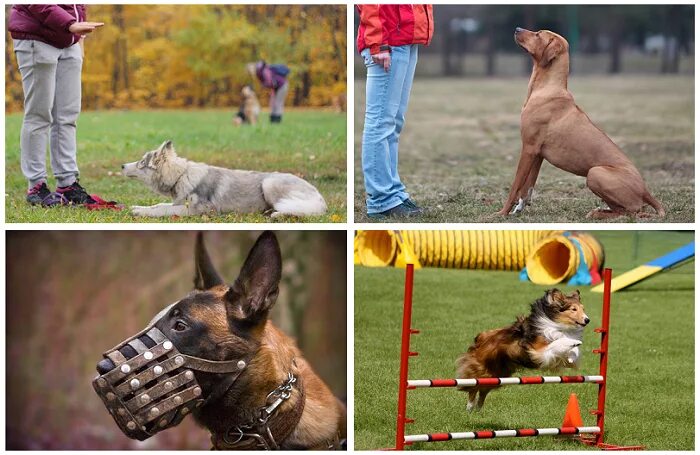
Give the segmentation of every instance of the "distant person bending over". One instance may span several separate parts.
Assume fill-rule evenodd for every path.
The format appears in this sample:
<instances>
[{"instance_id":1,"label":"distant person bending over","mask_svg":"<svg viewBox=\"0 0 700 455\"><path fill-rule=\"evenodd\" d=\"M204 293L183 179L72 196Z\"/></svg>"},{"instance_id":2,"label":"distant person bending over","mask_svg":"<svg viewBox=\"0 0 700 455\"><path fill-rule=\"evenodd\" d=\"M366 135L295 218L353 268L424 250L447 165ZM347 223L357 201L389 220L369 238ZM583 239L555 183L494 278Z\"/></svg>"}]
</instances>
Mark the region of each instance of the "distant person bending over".
<instances>
[{"instance_id":1,"label":"distant person bending over","mask_svg":"<svg viewBox=\"0 0 700 455\"><path fill-rule=\"evenodd\" d=\"M50 193L47 183L46 158L46 147L50 137L49 146L52 170L57 181L57 190L69 203L80 204L94 202L78 182L79 173L77 163L76 124L81 108L81 74L83 58L82 38L104 24L95 22L86 22L86 5L15 5L11 8L8 27L13 39L13 46L22 80L24 96L24 114L20 142L22 171L30 184L26 200L31 204L40 204Z\"/></svg>"},{"instance_id":2,"label":"distant person bending over","mask_svg":"<svg viewBox=\"0 0 700 455\"><path fill-rule=\"evenodd\" d=\"M263 59L255 63L250 63L247 67L250 74L258 79L263 87L271 89L270 104L270 119L271 123L281 123L285 99L287 95L289 87L287 78L290 72L290 68L283 64L267 64Z\"/></svg>"},{"instance_id":3,"label":"distant person bending over","mask_svg":"<svg viewBox=\"0 0 700 455\"><path fill-rule=\"evenodd\" d=\"M366 193L367 214L369 218L409 217L421 214L422 210L410 198L398 174L398 155L399 137L403 127L418 56L418 44L429 45L433 34L432 5L357 5L361 20L358 32L357 46L367 68L365 121L362 143L362 162Z\"/></svg>"}]
</instances>

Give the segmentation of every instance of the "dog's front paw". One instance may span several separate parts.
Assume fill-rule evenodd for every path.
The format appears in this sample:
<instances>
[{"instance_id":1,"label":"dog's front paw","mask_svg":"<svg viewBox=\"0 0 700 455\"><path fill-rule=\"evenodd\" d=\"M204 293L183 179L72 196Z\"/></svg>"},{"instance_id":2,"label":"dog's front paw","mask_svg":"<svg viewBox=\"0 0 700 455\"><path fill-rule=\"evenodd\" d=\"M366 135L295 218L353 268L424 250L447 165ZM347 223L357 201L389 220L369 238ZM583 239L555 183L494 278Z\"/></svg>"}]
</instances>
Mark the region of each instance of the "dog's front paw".
<instances>
[{"instance_id":1,"label":"dog's front paw","mask_svg":"<svg viewBox=\"0 0 700 455\"><path fill-rule=\"evenodd\" d=\"M131 206L131 214L135 216L147 216L147 207L141 206Z\"/></svg>"},{"instance_id":2,"label":"dog's front paw","mask_svg":"<svg viewBox=\"0 0 700 455\"><path fill-rule=\"evenodd\" d=\"M518 215L524 210L526 203L522 198L519 198L518 202L509 213L511 215Z\"/></svg>"}]
</instances>

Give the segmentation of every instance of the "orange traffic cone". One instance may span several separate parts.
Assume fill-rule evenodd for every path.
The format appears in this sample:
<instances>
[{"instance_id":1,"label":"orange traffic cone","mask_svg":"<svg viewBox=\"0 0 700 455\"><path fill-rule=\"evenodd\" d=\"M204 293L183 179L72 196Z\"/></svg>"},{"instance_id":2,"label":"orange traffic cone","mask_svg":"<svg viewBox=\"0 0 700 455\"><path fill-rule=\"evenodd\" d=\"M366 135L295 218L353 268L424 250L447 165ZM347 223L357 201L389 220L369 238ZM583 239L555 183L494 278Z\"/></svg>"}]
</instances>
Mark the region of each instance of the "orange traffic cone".
<instances>
[{"instance_id":1,"label":"orange traffic cone","mask_svg":"<svg viewBox=\"0 0 700 455\"><path fill-rule=\"evenodd\" d=\"M571 393L566 409L564 417L562 424L562 427L580 427L584 426L581 415L580 410L579 404L575 393Z\"/></svg>"}]
</instances>

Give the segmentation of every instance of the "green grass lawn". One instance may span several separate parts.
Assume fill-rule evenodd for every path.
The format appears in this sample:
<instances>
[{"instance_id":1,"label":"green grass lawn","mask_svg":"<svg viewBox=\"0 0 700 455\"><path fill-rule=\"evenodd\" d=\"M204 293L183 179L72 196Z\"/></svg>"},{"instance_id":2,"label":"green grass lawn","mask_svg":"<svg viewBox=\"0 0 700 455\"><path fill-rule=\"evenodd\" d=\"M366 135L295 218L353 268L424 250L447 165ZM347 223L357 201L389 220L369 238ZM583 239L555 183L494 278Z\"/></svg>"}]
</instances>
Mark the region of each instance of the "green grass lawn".
<instances>
[{"instance_id":1,"label":"green grass lawn","mask_svg":"<svg viewBox=\"0 0 700 455\"><path fill-rule=\"evenodd\" d=\"M171 201L152 192L142 184L119 175L121 164L138 160L146 151L154 149L167 139L172 139L179 155L189 159L228 168L288 172L302 177L317 187L326 200L329 210L326 216L272 219L261 214L249 215L226 214L174 218L136 218L127 211L91 211L81 208L47 208L31 207L25 202L26 182L20 171L19 137L22 118L21 114L6 115L6 222L291 222L344 222L347 213L346 172L346 114L315 110L290 110L281 125L271 125L265 116L258 126L234 128L231 124L232 112L225 110L206 110L194 111L162 110L158 111L89 111L81 114L78 126L78 162L81 172L81 182L89 192L126 205L148 205ZM51 189L56 187L49 171Z\"/></svg>"},{"instance_id":2,"label":"green grass lawn","mask_svg":"<svg viewBox=\"0 0 700 455\"><path fill-rule=\"evenodd\" d=\"M519 216L505 218L490 216L501 209L512 183L520 154L520 114L527 90L527 78L425 78L415 80L400 144L399 172L411 197L428 212L410 222L590 222L584 216L602 203L586 186L585 179L562 171L545 162L537 181L533 203ZM667 216L662 220L620 217L615 222L694 222L694 79L690 76L622 76L576 76L571 78L569 87L577 103L589 116L635 163L652 193L666 207ZM354 208L356 222L372 222L366 215L364 183L361 164L361 143L364 120L364 73L355 87L355 193Z\"/></svg>"},{"instance_id":3,"label":"green grass lawn","mask_svg":"<svg viewBox=\"0 0 700 455\"><path fill-rule=\"evenodd\" d=\"M608 387L605 428L607 442L622 445L642 444L653 450L694 450L694 264L690 262L614 294L612 299ZM516 272L504 272L426 268L416 271L412 327L421 330L420 334L412 337L411 350L420 354L410 359L409 379L454 378L455 359L464 352L478 332L510 324L518 314L527 314L531 302L542 295L546 287L520 282ZM394 443L404 271L400 269L355 267L355 449L389 448ZM490 394L481 413L467 414L465 410L466 394L452 389L421 389L409 391L407 416L417 421L407 426L406 434L560 426L569 394L577 392L585 425L594 425L595 419L586 412L596 406L597 386L583 384L504 387ZM606 249L606 263L616 275L692 241L693 233L665 232L600 232L594 233ZM411 448L429 450L582 450L584 446L566 439L541 437L414 444ZM589 352L600 345L600 337L592 331L600 324L602 296L581 288L583 302L592 322L585 331L581 374L597 374L599 357ZM522 374L540 374L531 370Z\"/></svg>"}]
</instances>

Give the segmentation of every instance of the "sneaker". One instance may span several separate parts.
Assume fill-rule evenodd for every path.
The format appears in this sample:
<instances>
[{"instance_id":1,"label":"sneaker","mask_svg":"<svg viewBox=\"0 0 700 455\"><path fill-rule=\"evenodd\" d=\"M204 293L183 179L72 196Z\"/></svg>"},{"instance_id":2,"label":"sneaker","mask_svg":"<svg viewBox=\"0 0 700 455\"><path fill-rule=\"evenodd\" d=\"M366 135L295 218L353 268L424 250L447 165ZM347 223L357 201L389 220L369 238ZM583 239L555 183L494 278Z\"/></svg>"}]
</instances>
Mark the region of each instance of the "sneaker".
<instances>
[{"instance_id":1,"label":"sneaker","mask_svg":"<svg viewBox=\"0 0 700 455\"><path fill-rule=\"evenodd\" d=\"M42 202L51 192L45 182L40 182L30 189L27 193L26 199L29 204L33 205L38 205L42 204Z\"/></svg>"},{"instance_id":2,"label":"sneaker","mask_svg":"<svg viewBox=\"0 0 700 455\"><path fill-rule=\"evenodd\" d=\"M410 207L404 203L383 212L370 214L368 212L367 216L372 219L400 218L407 218L420 215L423 211L421 209L415 208Z\"/></svg>"},{"instance_id":3,"label":"sneaker","mask_svg":"<svg viewBox=\"0 0 700 455\"><path fill-rule=\"evenodd\" d=\"M418 206L414 201L409 198L408 198L401 203L409 208L419 212L419 213L423 213L424 209Z\"/></svg>"},{"instance_id":4,"label":"sneaker","mask_svg":"<svg viewBox=\"0 0 700 455\"><path fill-rule=\"evenodd\" d=\"M56 191L58 193L65 197L66 200L71 204L78 205L82 205L87 203L92 204L96 202L76 180L72 185L65 187L58 187Z\"/></svg>"}]
</instances>

